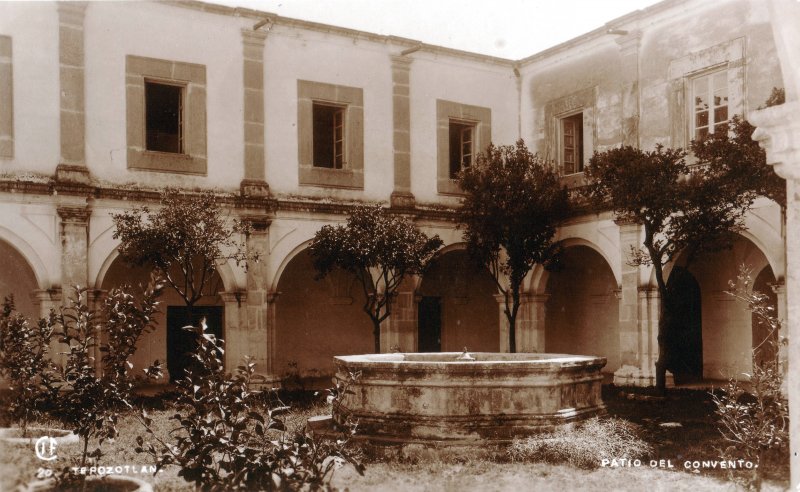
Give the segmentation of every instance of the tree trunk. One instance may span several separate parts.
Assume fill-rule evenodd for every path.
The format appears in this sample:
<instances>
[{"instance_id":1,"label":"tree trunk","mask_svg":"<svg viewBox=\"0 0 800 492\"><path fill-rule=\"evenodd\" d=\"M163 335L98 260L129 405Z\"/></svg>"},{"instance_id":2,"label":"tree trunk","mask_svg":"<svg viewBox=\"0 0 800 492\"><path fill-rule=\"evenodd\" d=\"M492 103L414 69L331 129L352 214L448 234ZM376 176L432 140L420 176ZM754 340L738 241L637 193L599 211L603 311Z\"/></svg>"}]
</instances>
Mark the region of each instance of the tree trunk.
<instances>
[{"instance_id":1,"label":"tree trunk","mask_svg":"<svg viewBox=\"0 0 800 492\"><path fill-rule=\"evenodd\" d=\"M381 353L380 342L380 322L373 320L373 327L374 345L374 349L376 354Z\"/></svg>"},{"instance_id":2,"label":"tree trunk","mask_svg":"<svg viewBox=\"0 0 800 492\"><path fill-rule=\"evenodd\" d=\"M514 315L507 313L507 315L509 326L509 353L516 353L516 331L515 327L516 323L516 315Z\"/></svg>"},{"instance_id":3,"label":"tree trunk","mask_svg":"<svg viewBox=\"0 0 800 492\"><path fill-rule=\"evenodd\" d=\"M658 345L658 358L655 364L656 378L656 389L658 393L662 395L666 393L666 374L667 368L671 355L671 345L668 331L671 324L668 319L669 314L667 294L666 288L661 288L663 282L659 284L660 303L659 304L659 315L657 341Z\"/></svg>"}]
</instances>

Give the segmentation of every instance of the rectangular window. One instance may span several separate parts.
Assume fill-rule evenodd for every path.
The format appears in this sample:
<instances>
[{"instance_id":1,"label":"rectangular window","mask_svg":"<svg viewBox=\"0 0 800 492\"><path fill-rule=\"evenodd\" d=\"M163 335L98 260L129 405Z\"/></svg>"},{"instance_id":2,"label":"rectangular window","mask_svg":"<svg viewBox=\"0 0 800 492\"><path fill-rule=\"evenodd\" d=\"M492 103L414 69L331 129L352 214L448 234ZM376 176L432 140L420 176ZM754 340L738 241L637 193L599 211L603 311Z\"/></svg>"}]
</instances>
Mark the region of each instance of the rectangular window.
<instances>
[{"instance_id":1,"label":"rectangular window","mask_svg":"<svg viewBox=\"0 0 800 492\"><path fill-rule=\"evenodd\" d=\"M560 119L561 129L561 158L564 175L574 174L583 172L584 163L583 134L583 112Z\"/></svg>"},{"instance_id":2,"label":"rectangular window","mask_svg":"<svg viewBox=\"0 0 800 492\"><path fill-rule=\"evenodd\" d=\"M449 145L450 151L449 162L449 174L451 179L456 179L461 170L471 166L473 162L474 150L474 136L475 124L471 123L455 121L451 120L449 124Z\"/></svg>"},{"instance_id":3,"label":"rectangular window","mask_svg":"<svg viewBox=\"0 0 800 492\"><path fill-rule=\"evenodd\" d=\"M152 151L183 154L183 86L145 81L146 128L146 150Z\"/></svg>"},{"instance_id":4,"label":"rectangular window","mask_svg":"<svg viewBox=\"0 0 800 492\"><path fill-rule=\"evenodd\" d=\"M313 167L319 167L337 169L342 169L345 161L345 117L346 107L315 103L313 105Z\"/></svg>"},{"instance_id":5,"label":"rectangular window","mask_svg":"<svg viewBox=\"0 0 800 492\"><path fill-rule=\"evenodd\" d=\"M693 102L692 125L692 135L693 139L699 139L726 127L729 118L728 103L729 105L727 74L727 70L706 74L692 79L692 98Z\"/></svg>"}]
</instances>

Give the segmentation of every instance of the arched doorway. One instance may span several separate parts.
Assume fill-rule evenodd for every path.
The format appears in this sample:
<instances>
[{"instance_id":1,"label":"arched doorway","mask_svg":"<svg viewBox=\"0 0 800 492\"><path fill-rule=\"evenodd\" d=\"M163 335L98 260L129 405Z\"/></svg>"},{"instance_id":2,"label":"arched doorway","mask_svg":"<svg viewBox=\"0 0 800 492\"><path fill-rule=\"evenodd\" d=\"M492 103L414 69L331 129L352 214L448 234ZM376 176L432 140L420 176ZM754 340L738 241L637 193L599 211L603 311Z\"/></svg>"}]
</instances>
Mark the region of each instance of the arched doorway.
<instances>
[{"instance_id":1,"label":"arched doorway","mask_svg":"<svg viewBox=\"0 0 800 492\"><path fill-rule=\"evenodd\" d=\"M567 247L563 254L562 269L549 274L546 286L546 292L549 296L545 307L545 350L550 353L561 353L602 356L608 358L603 372L614 372L620 365L619 303L615 294L617 286L613 272L602 255L592 248L584 245Z\"/></svg>"},{"instance_id":2,"label":"arched doorway","mask_svg":"<svg viewBox=\"0 0 800 492\"><path fill-rule=\"evenodd\" d=\"M680 384L698 381L702 380L703 373L702 303L700 286L692 274L682 267L675 267L671 272L667 285L667 297L665 301L666 305L667 321L670 325L667 332L673 334L671 359L668 363L668 368L673 374L676 383Z\"/></svg>"},{"instance_id":3,"label":"arched doorway","mask_svg":"<svg viewBox=\"0 0 800 492\"><path fill-rule=\"evenodd\" d=\"M499 312L498 303L494 296L497 291L494 281L487 271L473 264L464 250L453 250L439 255L424 274L418 293L421 297L418 306L418 350L428 352L447 351L461 351L466 348L470 351L495 352L499 351Z\"/></svg>"},{"instance_id":4,"label":"arched doorway","mask_svg":"<svg viewBox=\"0 0 800 492\"><path fill-rule=\"evenodd\" d=\"M363 310L365 296L363 290L354 275L343 271L334 271L323 280L315 280L316 273L310 254L304 250L291 259L281 274L277 286L278 295L275 304L275 360L274 369L277 376L298 378L305 387L328 387L334 371L333 356L372 353L374 349L372 323L369 317Z\"/></svg>"},{"instance_id":5,"label":"arched doorway","mask_svg":"<svg viewBox=\"0 0 800 492\"><path fill-rule=\"evenodd\" d=\"M23 256L10 244L0 239L0 299L12 295L17 312L34 319L40 314L33 302L32 293L39 288L33 269Z\"/></svg>"},{"instance_id":6,"label":"arched doorway","mask_svg":"<svg viewBox=\"0 0 800 492\"><path fill-rule=\"evenodd\" d=\"M169 381L175 381L183 377L186 369L191 363L191 353L196 346L196 338L194 334L181 328L188 325L197 325L201 318L205 318L208 330L216 336L224 339L224 304L219 294L225 290L220 274L214 273L207 285L209 294L202 297L189 312L182 297L167 284L160 300L159 312L154 318L156 329L146 335L139 341L136 352L131 361L137 369L147 367L156 360L165 362ZM129 265L118 256L110 265L101 282L101 290L106 291L129 284L135 296L140 296L150 279L152 269L145 267L137 267ZM178 272L173 272L173 278L180 278Z\"/></svg>"}]
</instances>

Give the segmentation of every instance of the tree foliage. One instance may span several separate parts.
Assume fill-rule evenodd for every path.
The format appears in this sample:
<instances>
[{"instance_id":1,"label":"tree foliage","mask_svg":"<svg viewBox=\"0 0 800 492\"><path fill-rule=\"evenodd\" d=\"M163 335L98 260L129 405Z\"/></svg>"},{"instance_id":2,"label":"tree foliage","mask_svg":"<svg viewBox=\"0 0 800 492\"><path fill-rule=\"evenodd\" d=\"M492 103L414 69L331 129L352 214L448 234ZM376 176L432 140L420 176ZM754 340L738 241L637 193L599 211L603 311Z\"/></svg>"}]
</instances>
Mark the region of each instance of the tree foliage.
<instances>
[{"instance_id":1,"label":"tree foliage","mask_svg":"<svg viewBox=\"0 0 800 492\"><path fill-rule=\"evenodd\" d=\"M643 226L644 238L641 247L632 247L629 263L633 265L652 265L662 301L659 322L659 358L656 364L657 386L663 390L665 386L665 372L670 362L669 301L664 267L681 256L682 265L687 266L700 254L730 247L736 234L744 229L744 218L756 198L763 194L780 199L779 185L771 169L767 169L763 153L755 142L750 142L747 123L736 117L731 120L730 133L727 127L703 140L692 142L692 149L699 162L691 167L686 163L686 151L657 146L655 151L645 151L628 146L616 148L594 154L585 172L588 184L583 192L596 209L613 209L618 220L635 223Z\"/></svg>"},{"instance_id":2,"label":"tree foliage","mask_svg":"<svg viewBox=\"0 0 800 492\"><path fill-rule=\"evenodd\" d=\"M372 321L376 353L380 352L380 324L390 316L392 300L406 275L420 274L424 271L435 253L443 243L438 236L429 237L407 219L391 215L380 205L355 207L344 225L326 225L316 232L309 249L320 279L338 268L354 274L363 290L365 301L363 308Z\"/></svg>"},{"instance_id":3,"label":"tree foliage","mask_svg":"<svg viewBox=\"0 0 800 492\"><path fill-rule=\"evenodd\" d=\"M560 185L558 174L538 156L528 150L523 141L519 140L514 146L489 146L485 152L479 155L475 164L463 170L459 178L459 183L464 193L457 220L464 229L464 237L470 256L488 269L505 298L505 313L509 322L509 350L516 352L515 323L520 304L520 291L523 280L536 264L549 265L557 258L561 248L554 238L558 226L569 213L568 190Z\"/></svg>"},{"instance_id":4,"label":"tree foliage","mask_svg":"<svg viewBox=\"0 0 800 492\"><path fill-rule=\"evenodd\" d=\"M216 294L218 286L213 280L218 264L231 260L239 265L259 258L247 256L242 237L250 231L245 223L228 219L221 208L219 197L209 191L196 194L184 194L174 189L167 189L162 193L158 210L152 210L147 206L138 207L112 216L115 226L114 239L120 239L119 251L124 261L137 266L153 266L167 282L182 298L187 306L192 306L204 296Z\"/></svg>"}]
</instances>

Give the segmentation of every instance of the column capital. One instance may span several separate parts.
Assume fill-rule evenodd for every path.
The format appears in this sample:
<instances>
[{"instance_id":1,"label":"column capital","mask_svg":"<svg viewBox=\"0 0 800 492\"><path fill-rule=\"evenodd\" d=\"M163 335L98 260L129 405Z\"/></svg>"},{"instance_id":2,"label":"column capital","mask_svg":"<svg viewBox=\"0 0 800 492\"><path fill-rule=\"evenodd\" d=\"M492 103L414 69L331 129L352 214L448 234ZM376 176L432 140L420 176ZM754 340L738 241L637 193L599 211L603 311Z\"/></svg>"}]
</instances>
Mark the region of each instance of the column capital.
<instances>
[{"instance_id":1,"label":"column capital","mask_svg":"<svg viewBox=\"0 0 800 492\"><path fill-rule=\"evenodd\" d=\"M79 206L62 206L57 208L57 213L63 223L66 223L80 225L87 225L91 214L91 208L87 206L83 207Z\"/></svg>"},{"instance_id":2,"label":"column capital","mask_svg":"<svg viewBox=\"0 0 800 492\"><path fill-rule=\"evenodd\" d=\"M269 31L256 30L245 28L241 30L243 42L250 45L263 47Z\"/></svg>"},{"instance_id":3,"label":"column capital","mask_svg":"<svg viewBox=\"0 0 800 492\"><path fill-rule=\"evenodd\" d=\"M800 101L791 101L783 104L751 112L749 116L749 121L757 127L752 136L766 151L767 163L775 168L776 173L785 179L800 180L800 121L796 116L800 110Z\"/></svg>"},{"instance_id":4,"label":"column capital","mask_svg":"<svg viewBox=\"0 0 800 492\"><path fill-rule=\"evenodd\" d=\"M238 306L242 306L240 305L247 300L247 291L235 291L233 292L223 292L219 293L220 296L224 303L232 303L236 302Z\"/></svg>"}]
</instances>

